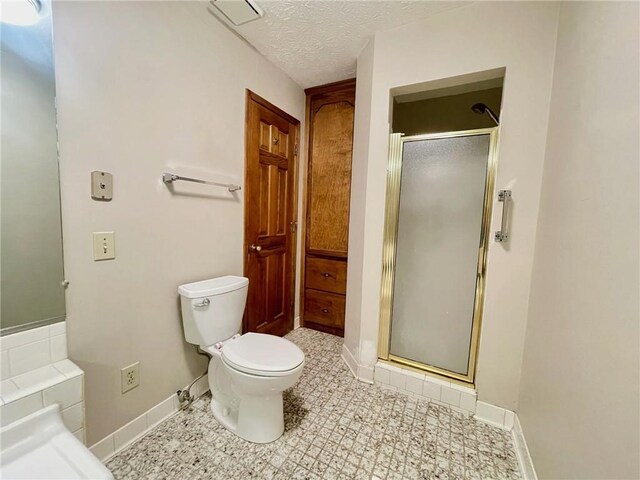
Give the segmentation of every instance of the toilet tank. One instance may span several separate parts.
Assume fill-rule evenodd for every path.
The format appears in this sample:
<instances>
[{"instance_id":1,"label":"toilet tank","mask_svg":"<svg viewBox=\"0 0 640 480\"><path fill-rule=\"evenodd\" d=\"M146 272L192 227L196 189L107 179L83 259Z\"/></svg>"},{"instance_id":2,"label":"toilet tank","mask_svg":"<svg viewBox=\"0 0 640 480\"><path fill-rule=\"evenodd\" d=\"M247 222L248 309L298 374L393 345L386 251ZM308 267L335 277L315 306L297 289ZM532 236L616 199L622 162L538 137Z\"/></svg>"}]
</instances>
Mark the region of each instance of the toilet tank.
<instances>
[{"instance_id":1,"label":"toilet tank","mask_svg":"<svg viewBox=\"0 0 640 480\"><path fill-rule=\"evenodd\" d=\"M229 338L241 330L242 321L246 300L249 280L245 277L231 276L225 276L178 286L178 291L181 297L181 303L182 317L186 341L195 345L208 346Z\"/></svg>"}]
</instances>

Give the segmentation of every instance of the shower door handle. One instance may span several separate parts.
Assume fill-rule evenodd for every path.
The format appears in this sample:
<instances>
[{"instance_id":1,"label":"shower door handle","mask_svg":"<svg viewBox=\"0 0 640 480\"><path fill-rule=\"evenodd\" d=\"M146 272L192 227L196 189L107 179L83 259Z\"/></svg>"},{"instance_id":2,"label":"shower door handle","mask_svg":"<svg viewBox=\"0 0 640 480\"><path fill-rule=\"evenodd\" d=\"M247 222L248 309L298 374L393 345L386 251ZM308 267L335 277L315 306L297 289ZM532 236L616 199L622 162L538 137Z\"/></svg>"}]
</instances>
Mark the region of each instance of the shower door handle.
<instances>
[{"instance_id":1,"label":"shower door handle","mask_svg":"<svg viewBox=\"0 0 640 480\"><path fill-rule=\"evenodd\" d=\"M495 233L495 242L505 242L509 239L509 235L507 226L509 207L509 203L511 199L512 194L511 190L500 190L498 193L498 201L503 203L503 207L501 221L501 229Z\"/></svg>"}]
</instances>

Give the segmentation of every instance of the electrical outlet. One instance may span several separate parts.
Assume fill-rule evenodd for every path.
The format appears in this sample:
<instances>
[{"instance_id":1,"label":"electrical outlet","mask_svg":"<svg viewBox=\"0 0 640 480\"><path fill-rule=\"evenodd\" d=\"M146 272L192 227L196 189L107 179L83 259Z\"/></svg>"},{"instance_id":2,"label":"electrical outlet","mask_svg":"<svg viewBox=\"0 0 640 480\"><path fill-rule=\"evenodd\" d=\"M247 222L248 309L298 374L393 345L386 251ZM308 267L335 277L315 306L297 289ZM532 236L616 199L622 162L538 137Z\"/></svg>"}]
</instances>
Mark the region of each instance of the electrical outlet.
<instances>
[{"instance_id":1,"label":"electrical outlet","mask_svg":"<svg viewBox=\"0 0 640 480\"><path fill-rule=\"evenodd\" d=\"M139 370L139 362L135 363L122 369L121 370L121 388L123 394L134 388L138 387L140 383Z\"/></svg>"}]
</instances>

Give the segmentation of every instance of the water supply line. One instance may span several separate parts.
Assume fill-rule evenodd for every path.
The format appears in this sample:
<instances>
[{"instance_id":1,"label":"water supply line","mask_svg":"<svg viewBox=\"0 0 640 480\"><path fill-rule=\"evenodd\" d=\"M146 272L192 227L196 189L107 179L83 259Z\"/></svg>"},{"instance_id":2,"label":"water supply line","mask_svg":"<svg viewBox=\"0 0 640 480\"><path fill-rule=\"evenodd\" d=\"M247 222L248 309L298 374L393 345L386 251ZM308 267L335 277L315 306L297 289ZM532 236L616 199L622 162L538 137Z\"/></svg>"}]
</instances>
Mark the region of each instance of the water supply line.
<instances>
[{"instance_id":1,"label":"water supply line","mask_svg":"<svg viewBox=\"0 0 640 480\"><path fill-rule=\"evenodd\" d=\"M208 374L208 368L204 373L195 378L185 389L179 390L176 392L180 406L179 409L184 410L190 407L196 397L190 393L190 391L194 384ZM209 359L209 355L201 351L197 345L196 350L198 354L205 356Z\"/></svg>"}]
</instances>

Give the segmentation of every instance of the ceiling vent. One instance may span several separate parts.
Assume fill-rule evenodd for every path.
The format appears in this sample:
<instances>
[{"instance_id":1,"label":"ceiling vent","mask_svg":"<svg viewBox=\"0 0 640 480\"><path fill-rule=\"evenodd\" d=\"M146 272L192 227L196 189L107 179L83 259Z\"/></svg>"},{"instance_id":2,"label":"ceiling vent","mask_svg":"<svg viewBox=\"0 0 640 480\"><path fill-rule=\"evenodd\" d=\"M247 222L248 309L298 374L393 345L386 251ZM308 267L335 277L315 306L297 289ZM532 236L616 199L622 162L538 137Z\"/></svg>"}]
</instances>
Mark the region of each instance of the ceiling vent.
<instances>
[{"instance_id":1,"label":"ceiling vent","mask_svg":"<svg viewBox=\"0 0 640 480\"><path fill-rule=\"evenodd\" d=\"M242 25L260 18L264 15L263 10L252 0L215 0L210 1L210 5L218 11L228 20L233 24L237 26Z\"/></svg>"}]
</instances>

